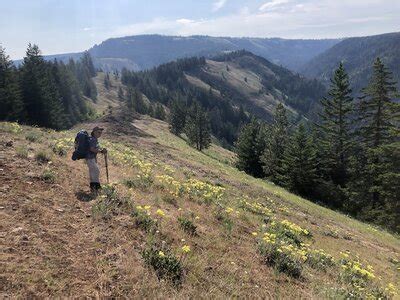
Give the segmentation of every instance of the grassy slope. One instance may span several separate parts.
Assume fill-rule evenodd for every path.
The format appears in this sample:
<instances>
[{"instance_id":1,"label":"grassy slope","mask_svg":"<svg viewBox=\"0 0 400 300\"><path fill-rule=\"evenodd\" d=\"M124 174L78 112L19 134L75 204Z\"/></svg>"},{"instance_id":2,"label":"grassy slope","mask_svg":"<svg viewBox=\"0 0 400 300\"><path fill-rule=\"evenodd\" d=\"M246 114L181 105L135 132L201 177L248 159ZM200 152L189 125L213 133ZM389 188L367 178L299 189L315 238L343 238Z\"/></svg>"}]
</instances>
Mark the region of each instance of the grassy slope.
<instances>
[{"instance_id":1,"label":"grassy slope","mask_svg":"<svg viewBox=\"0 0 400 300\"><path fill-rule=\"evenodd\" d=\"M151 205L152 215L158 207L166 212L160 227L162 238L176 253L183 244L189 244L192 250L185 261L186 276L181 288L175 288L165 281L159 281L153 270L145 266L140 254L150 240L150 235L136 227L133 218L124 210L107 221L97 218L92 209L101 199L91 199L88 194L86 167L83 162L71 162L70 157L70 142L65 142L68 156L52 155L51 148L57 139L73 137L76 129L59 133L28 127L13 131L8 123L0 123L1 141L13 141L13 146L7 147L4 142L0 144L0 231L1 255L0 296L105 296L172 297L220 297L235 296L244 297L319 298L324 296L325 290L339 285L336 271L325 272L305 267L303 279L293 279L261 263L254 237L250 234L262 225L262 217L241 209L238 201L244 197L264 203L273 211L273 216L278 220L288 219L313 233L311 248L322 248L338 259L340 251L348 250L358 255L363 263L372 265L380 286L399 282L399 270L390 260L399 259L400 241L398 237L309 202L267 182L250 177L232 167L234 154L215 145L201 154L189 147L184 140L170 134L166 123L145 117L130 122L108 116L94 122L78 126L90 129L95 124L106 127L103 143L110 149L110 176L120 194L125 196L136 205ZM192 200L183 196L171 201L166 190L159 187L156 175L170 174L181 182L189 178L195 178L225 187L226 191L220 203L225 207L230 207L239 212L232 215L233 227L231 233L215 217L218 206ZM123 153L135 156L134 161L150 162L154 183L148 188L126 188L122 182L141 173L141 167L133 167L120 159ZM198 228L198 236L190 237L179 228L177 217L189 211L199 218L194 221ZM51 164L39 164L34 156L42 150L46 151L51 158ZM54 173L54 182L44 181L42 174L47 169ZM116 101L106 96L100 98L98 105ZM38 136L35 142L26 141L26 135ZM99 160L103 182L105 178L103 161ZM24 157L23 149L27 150L28 157Z\"/></svg>"},{"instance_id":2,"label":"grassy slope","mask_svg":"<svg viewBox=\"0 0 400 300\"><path fill-rule=\"evenodd\" d=\"M226 84L246 97L250 103L256 107L263 110L265 115L272 115L277 104L283 101L276 98L272 95L264 92L260 94L260 91L263 87L260 76L254 72L248 69L242 67L233 61L219 62L211 60L207 60L207 63L203 70L214 78L221 81L225 81ZM209 91L210 86L199 78L188 75L185 76L192 84ZM295 115L297 115L296 110L289 106L285 105L286 108ZM273 74L273 72L264 66L260 65L265 71ZM213 92L219 95L221 94L219 90L212 88ZM229 72L227 69L228 66Z\"/></svg>"}]
</instances>

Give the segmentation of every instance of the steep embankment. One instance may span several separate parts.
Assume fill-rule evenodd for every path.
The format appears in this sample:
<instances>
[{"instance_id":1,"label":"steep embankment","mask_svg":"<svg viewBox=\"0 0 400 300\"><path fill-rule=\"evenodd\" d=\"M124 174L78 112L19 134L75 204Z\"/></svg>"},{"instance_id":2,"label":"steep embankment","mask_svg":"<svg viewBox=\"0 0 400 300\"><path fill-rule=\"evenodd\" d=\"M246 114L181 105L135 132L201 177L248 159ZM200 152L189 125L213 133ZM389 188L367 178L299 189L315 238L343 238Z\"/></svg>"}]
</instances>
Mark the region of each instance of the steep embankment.
<instances>
[{"instance_id":1,"label":"steep embankment","mask_svg":"<svg viewBox=\"0 0 400 300\"><path fill-rule=\"evenodd\" d=\"M94 199L88 194L86 167L83 162L70 161L73 134L78 128L63 133L0 122L0 198L1 258L0 297L90 296L159 297L232 297L321 298L371 294L394 295L399 278L400 240L395 236L309 202L267 182L253 178L233 168L234 154L214 145L203 153L191 149L184 140L169 133L167 124L147 117L129 121L113 109L113 115L107 115L96 121L78 126L89 129L96 124L105 127L105 135L101 142L109 149L110 178L114 184L106 188L103 194ZM103 183L105 179L103 158L99 157ZM324 253L315 250L324 248Z\"/></svg>"}]
</instances>

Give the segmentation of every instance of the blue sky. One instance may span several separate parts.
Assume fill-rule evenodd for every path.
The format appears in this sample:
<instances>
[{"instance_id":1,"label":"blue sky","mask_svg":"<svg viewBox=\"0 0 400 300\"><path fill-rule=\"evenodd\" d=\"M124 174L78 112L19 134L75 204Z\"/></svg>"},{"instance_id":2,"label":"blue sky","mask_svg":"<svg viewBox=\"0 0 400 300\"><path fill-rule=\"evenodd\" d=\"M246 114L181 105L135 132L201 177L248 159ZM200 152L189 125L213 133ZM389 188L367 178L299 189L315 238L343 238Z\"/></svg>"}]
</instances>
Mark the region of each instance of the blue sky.
<instances>
[{"instance_id":1,"label":"blue sky","mask_svg":"<svg viewBox=\"0 0 400 300\"><path fill-rule=\"evenodd\" d=\"M157 33L171 35L183 35L204 34L214 36L239 36L301 38L328 38L369 35L396 31L400 31L400 0L200 0L194 1L172 0L80 0L0 0L0 43L14 60L22 57L29 42L38 44L44 54L52 54L82 51L108 38L128 35Z\"/></svg>"}]
</instances>

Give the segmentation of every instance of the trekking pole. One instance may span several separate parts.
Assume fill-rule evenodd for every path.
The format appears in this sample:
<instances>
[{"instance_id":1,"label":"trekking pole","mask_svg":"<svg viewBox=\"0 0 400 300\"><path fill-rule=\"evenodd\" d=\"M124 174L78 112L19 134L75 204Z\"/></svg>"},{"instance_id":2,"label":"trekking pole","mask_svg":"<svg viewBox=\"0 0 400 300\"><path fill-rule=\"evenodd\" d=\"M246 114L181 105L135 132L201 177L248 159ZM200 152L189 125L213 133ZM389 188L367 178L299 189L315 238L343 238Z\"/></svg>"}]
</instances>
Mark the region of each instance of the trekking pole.
<instances>
[{"instance_id":1,"label":"trekking pole","mask_svg":"<svg viewBox=\"0 0 400 300\"><path fill-rule=\"evenodd\" d=\"M104 153L105 162L106 170L107 184L109 184L109 179L108 164L107 153Z\"/></svg>"}]
</instances>

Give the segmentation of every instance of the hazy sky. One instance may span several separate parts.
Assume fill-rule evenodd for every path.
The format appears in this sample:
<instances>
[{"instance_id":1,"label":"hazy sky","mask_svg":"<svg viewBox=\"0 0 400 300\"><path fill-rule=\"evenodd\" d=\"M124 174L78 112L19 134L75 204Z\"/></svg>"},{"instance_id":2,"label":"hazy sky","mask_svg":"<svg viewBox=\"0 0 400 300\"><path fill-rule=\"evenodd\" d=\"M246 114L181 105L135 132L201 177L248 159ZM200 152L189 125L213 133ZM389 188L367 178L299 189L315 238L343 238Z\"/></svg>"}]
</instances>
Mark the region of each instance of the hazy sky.
<instances>
[{"instance_id":1,"label":"hazy sky","mask_svg":"<svg viewBox=\"0 0 400 300\"><path fill-rule=\"evenodd\" d=\"M130 35L156 33L171 35L185 35L202 34L216 36L241 36L297 38L327 38L370 35L388 32L400 31L400 0L198 0L194 1L174 0L48 0L0 0L0 43L13 59L21 58L24 54L28 42L37 43L44 54L51 54L82 51L108 38Z\"/></svg>"}]
</instances>

